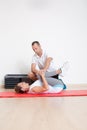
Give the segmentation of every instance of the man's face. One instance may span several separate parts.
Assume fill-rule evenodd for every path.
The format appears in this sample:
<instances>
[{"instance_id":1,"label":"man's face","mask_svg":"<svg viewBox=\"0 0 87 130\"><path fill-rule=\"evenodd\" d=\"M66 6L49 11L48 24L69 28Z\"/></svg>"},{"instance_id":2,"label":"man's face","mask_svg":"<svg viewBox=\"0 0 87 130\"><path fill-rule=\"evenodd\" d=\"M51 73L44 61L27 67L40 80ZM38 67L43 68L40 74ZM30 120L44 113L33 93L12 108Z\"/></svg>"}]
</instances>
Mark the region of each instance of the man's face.
<instances>
[{"instance_id":1,"label":"man's face","mask_svg":"<svg viewBox=\"0 0 87 130\"><path fill-rule=\"evenodd\" d=\"M37 54L39 54L41 51L41 46L35 43L32 47L33 51Z\"/></svg>"}]
</instances>

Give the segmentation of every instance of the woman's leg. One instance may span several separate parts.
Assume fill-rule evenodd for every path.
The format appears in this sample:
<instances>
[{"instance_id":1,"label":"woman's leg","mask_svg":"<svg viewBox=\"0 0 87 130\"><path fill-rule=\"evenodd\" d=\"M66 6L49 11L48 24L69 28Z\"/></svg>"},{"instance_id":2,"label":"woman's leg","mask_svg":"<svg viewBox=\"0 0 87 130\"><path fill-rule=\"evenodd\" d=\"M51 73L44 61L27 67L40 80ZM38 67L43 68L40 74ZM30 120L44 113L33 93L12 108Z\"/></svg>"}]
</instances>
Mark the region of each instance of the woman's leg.
<instances>
[{"instance_id":1,"label":"woman's leg","mask_svg":"<svg viewBox=\"0 0 87 130\"><path fill-rule=\"evenodd\" d=\"M46 79L49 85L53 86L59 84L64 85L64 84L60 79L50 78L52 77L47 78L46 76Z\"/></svg>"},{"instance_id":2,"label":"woman's leg","mask_svg":"<svg viewBox=\"0 0 87 130\"><path fill-rule=\"evenodd\" d=\"M47 78L46 79L49 85L53 86L54 88L56 84L57 85L62 85L64 90L65 89L67 88L63 81L61 79L57 79L49 77Z\"/></svg>"},{"instance_id":3,"label":"woman's leg","mask_svg":"<svg viewBox=\"0 0 87 130\"><path fill-rule=\"evenodd\" d=\"M46 72L45 71L45 76L47 81L49 85L53 86L59 84L64 86L65 85L62 80L57 78L55 78L51 77L61 73L61 69L56 70L58 71ZM40 75L37 75L38 79L40 79L41 81L41 79Z\"/></svg>"},{"instance_id":4,"label":"woman's leg","mask_svg":"<svg viewBox=\"0 0 87 130\"><path fill-rule=\"evenodd\" d=\"M50 72L45 72L45 77L51 77L57 75L58 75L62 72L61 69L58 69L58 70Z\"/></svg>"}]
</instances>

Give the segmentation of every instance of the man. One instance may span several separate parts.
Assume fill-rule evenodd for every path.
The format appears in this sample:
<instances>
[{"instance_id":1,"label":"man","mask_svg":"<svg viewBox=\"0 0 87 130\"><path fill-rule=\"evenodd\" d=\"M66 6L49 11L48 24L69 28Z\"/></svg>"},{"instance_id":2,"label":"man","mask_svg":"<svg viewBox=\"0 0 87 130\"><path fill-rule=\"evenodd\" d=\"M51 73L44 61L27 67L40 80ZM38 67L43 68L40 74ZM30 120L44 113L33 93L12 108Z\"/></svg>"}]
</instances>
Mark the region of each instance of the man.
<instances>
[{"instance_id":1,"label":"man","mask_svg":"<svg viewBox=\"0 0 87 130\"><path fill-rule=\"evenodd\" d=\"M47 54L47 52L42 49L40 43L38 41L34 41L33 43L32 41L32 48L35 53L33 56L32 61L31 67L31 71L28 75L30 79L36 80L37 79L37 75L39 75L39 74L42 70L45 74L46 71L49 72L55 71L56 69L53 63L53 58ZM57 75L53 76L55 79L55 77L58 78L58 76L60 73L60 75L64 76L63 75L65 72L67 68L67 63L63 63L65 64L60 68L60 71L58 75L57 73ZM35 67L37 66L39 69L39 70Z\"/></svg>"}]
</instances>

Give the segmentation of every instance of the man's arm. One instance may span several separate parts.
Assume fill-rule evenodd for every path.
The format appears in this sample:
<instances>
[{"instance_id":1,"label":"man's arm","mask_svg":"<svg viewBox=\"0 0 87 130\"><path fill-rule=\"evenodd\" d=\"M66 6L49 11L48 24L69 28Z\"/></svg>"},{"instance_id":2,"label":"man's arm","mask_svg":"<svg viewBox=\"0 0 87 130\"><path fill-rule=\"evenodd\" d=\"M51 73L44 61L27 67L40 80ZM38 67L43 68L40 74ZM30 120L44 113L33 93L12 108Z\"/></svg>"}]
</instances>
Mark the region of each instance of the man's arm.
<instances>
[{"instance_id":1,"label":"man's arm","mask_svg":"<svg viewBox=\"0 0 87 130\"><path fill-rule=\"evenodd\" d=\"M44 67L43 71L44 69L45 73L49 67L51 62L53 59L54 58L48 57L46 60Z\"/></svg>"},{"instance_id":2,"label":"man's arm","mask_svg":"<svg viewBox=\"0 0 87 130\"><path fill-rule=\"evenodd\" d=\"M48 57L46 60L44 67L42 70L42 71L46 72L49 67L51 62L53 59L54 58ZM33 63L31 65L31 71L36 74L40 74L38 73L41 71L36 69L36 65L37 64Z\"/></svg>"},{"instance_id":3,"label":"man's arm","mask_svg":"<svg viewBox=\"0 0 87 130\"><path fill-rule=\"evenodd\" d=\"M36 65L37 64L33 63L31 65L31 71L36 74L38 74L38 70L36 69Z\"/></svg>"}]
</instances>

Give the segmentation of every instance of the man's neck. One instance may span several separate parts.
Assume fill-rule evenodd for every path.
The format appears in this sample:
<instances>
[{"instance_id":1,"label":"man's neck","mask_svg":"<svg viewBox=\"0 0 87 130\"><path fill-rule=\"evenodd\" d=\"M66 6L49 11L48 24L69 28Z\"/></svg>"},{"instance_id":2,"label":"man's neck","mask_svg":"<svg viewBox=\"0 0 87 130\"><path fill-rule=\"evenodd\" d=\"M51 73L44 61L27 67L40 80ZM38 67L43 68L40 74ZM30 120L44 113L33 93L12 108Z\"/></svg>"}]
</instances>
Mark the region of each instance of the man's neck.
<instances>
[{"instance_id":1,"label":"man's neck","mask_svg":"<svg viewBox=\"0 0 87 130\"><path fill-rule=\"evenodd\" d=\"M40 57L41 57L43 53L43 50L41 48L41 52L40 50L39 54L36 54Z\"/></svg>"}]
</instances>

